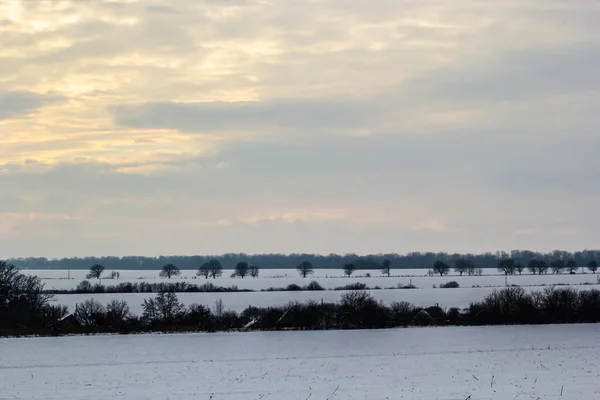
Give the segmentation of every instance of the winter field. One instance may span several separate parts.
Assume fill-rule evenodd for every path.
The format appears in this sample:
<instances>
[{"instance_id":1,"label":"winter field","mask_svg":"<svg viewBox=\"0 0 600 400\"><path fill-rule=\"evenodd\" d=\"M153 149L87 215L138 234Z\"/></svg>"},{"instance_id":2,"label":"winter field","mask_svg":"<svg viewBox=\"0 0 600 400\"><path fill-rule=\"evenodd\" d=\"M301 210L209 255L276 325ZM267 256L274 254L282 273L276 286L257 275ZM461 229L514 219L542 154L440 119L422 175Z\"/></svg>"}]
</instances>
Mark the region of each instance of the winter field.
<instances>
[{"instance_id":1,"label":"winter field","mask_svg":"<svg viewBox=\"0 0 600 400\"><path fill-rule=\"evenodd\" d=\"M283 288L293 283L303 286L312 280L317 280L324 288L330 289L356 282L366 283L370 287L380 286L381 288L396 286L400 283L404 285L411 283L419 288L429 288L453 280L458 282L461 287L496 287L505 286L505 275L500 275L496 269L483 269L483 276L460 276L454 273L442 277L438 276L427 276L427 269L412 269L392 270L392 277L382 276L378 270L358 270L350 278L344 277L341 269L331 269L315 270L314 274L306 278L299 277L297 271L292 269L265 269L260 271L259 278L230 278L231 270L224 270L221 278L207 280L219 286L227 286L235 285L241 289L261 290L272 287ZM550 275L532 275L523 273L523 275L512 275L507 278L508 284L514 284L523 286L563 284L575 285L582 284L599 284L598 275L589 273ZM24 273L36 275L42 278L47 289L74 289L86 276L88 270L23 270ZM139 282L143 281L151 283L166 282L166 278L159 278L159 270L121 270L119 279L102 279L102 283L106 285L114 285L125 282ZM204 277L196 277L196 270L183 270L180 276L171 278L171 282L185 281L186 282L200 284L206 281ZM107 270L103 273L108 276L111 271ZM365 277L368 273L372 277Z\"/></svg>"},{"instance_id":2,"label":"winter field","mask_svg":"<svg viewBox=\"0 0 600 400\"><path fill-rule=\"evenodd\" d=\"M516 326L396 329L363 331L272 332L162 335L94 336L43 338L0 339L0 400L99 399L121 398L133 400L152 399L260 400L391 399L478 399L600 399L600 325L547 325L543 326Z\"/></svg>"},{"instance_id":3,"label":"winter field","mask_svg":"<svg viewBox=\"0 0 600 400\"><path fill-rule=\"evenodd\" d=\"M184 305L199 304L213 308L217 299L221 299L226 309L241 312L249 306L262 307L287 305L290 301L302 301L312 300L328 302L337 302L345 291L283 291L281 292L234 292L212 293L177 293L179 299ZM448 308L452 307L465 308L472 302L480 301L495 289L490 286L485 288L429 289L383 290L373 290L369 291L376 300L380 300L387 305L393 302L406 301L416 306L426 307L438 304L442 307ZM71 311L75 310L75 305L89 298L94 298L104 305L115 299L127 301L133 314L141 315L143 300L157 295L154 293L104 293L100 294L77 294L55 295L56 303L68 306ZM600 285L582 285L573 287L582 290L591 289L600 289ZM534 287L527 287L528 290L541 289Z\"/></svg>"},{"instance_id":4,"label":"winter field","mask_svg":"<svg viewBox=\"0 0 600 400\"><path fill-rule=\"evenodd\" d=\"M357 282L362 282L373 288L377 286L383 289L370 291L372 295L386 304L396 301L407 301L417 306L425 307L438 304L443 307L468 307L471 302L479 301L496 288L504 287L506 283L523 286L530 290L540 289L545 285L571 285L579 289L600 288L597 275L589 273L584 274L536 275L525 274L506 277L498 274L496 270L487 269L482 276L460 276L453 274L446 276L427 276L427 270L392 270L392 277L383 277L379 271L356 271L350 278L342 277L342 270L316 270L314 275L308 278L300 278L295 270L272 270L264 269L258 278L229 278L231 271L224 271L223 277L215 279L196 278L195 271L183 270L181 275L170 279L158 278L159 270L129 270L119 271L120 279L102 279L103 285L114 285L125 282L185 282L201 284L207 281L219 286L229 287L234 285L241 289L250 289L258 292L189 293L179 293L178 297L184 304L189 305L194 303L212 307L217 299L221 299L227 309L241 311L251 305L260 307L281 306L295 300L300 301L313 300L329 302L337 301L344 291L309 291L259 292L261 290L271 288L283 288L293 283L303 286L315 279L327 290ZM59 304L67 305L72 312L76 304L92 297L105 304L114 299L126 300L134 314L142 314L141 305L144 299L155 296L149 293L109 293L105 294L78 294L56 295L54 300ZM84 279L88 271L84 270L27 270L23 272L40 276L48 289L73 289ZM461 288L451 289L440 289L439 285L450 281L457 281ZM388 290L384 289L412 283L418 289Z\"/></svg>"}]
</instances>

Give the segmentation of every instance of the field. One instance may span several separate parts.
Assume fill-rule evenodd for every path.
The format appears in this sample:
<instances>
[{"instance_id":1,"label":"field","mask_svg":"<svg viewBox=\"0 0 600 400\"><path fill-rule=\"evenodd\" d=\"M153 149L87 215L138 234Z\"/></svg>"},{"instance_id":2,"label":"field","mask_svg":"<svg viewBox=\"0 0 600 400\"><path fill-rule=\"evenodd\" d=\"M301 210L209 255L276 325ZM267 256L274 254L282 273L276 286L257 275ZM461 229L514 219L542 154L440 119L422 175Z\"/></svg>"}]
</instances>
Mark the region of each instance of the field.
<instances>
[{"instance_id":1,"label":"field","mask_svg":"<svg viewBox=\"0 0 600 400\"><path fill-rule=\"evenodd\" d=\"M121 398L134 400L151 399L261 400L352 399L441 399L600 399L600 341L600 328L596 325L551 325L547 326L523 326L397 329L364 331L272 332L205 334L107 336L0 339L0 400L98 399Z\"/></svg>"},{"instance_id":2,"label":"field","mask_svg":"<svg viewBox=\"0 0 600 400\"><path fill-rule=\"evenodd\" d=\"M393 277L382 277L379 271L358 271L350 278L341 276L341 270L316 270L314 275L306 279L299 277L295 270L262 270L259 278L229 278L230 271L224 271L223 277L207 280L215 285L228 287L234 285L241 289L250 289L258 291L270 288L284 288L290 284L305 285L312 280L317 280L325 289L331 289L360 281L372 288L377 286L383 289L370 291L375 298L387 304L396 301L408 301L415 305L424 307L438 304L443 307L467 307L471 302L479 301L496 288L513 284L523 286L530 290L540 289L544 285L571 285L579 289L600 288L597 275L591 274L530 275L526 274L506 277L498 274L496 270L484 270L483 276L427 276L427 270L392 270ZM281 292L188 293L179 293L179 298L186 305L194 303L212 307L217 299L222 299L226 308L240 312L248 306L282 306L293 300L337 301L344 292L340 291L294 292ZM182 275L169 280L158 277L158 271L140 270L119 271L120 279L102 279L104 285L114 285L124 282L186 282L200 284L208 281L203 278L196 278L195 271L182 271ZM58 295L54 298L57 303L67 305L72 312L77 304L90 297L94 297L104 304L115 298L126 300L134 314L141 314L141 302L154 294L126 293L128 294L80 294ZM85 277L87 270L29 270L25 273L40 275L47 289L74 289ZM461 286L457 289L440 289L439 285L452 280L457 281ZM409 290L385 289L410 283L418 288Z\"/></svg>"}]
</instances>

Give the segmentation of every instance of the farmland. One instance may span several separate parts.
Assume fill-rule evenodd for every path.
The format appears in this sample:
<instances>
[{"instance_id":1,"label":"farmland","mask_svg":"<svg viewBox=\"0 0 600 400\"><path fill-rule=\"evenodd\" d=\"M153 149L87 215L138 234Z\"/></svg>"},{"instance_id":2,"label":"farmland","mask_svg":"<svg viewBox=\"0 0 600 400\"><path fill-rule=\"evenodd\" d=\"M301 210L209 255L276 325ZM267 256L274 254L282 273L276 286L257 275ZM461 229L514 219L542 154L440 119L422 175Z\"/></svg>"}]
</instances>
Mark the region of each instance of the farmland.
<instances>
[{"instance_id":1,"label":"farmland","mask_svg":"<svg viewBox=\"0 0 600 400\"><path fill-rule=\"evenodd\" d=\"M304 285L315 279L324 289L332 289L353 283L360 282L371 288L378 287L382 289L369 291L375 298L387 304L396 301L405 301L424 307L438 304L443 307L466 307L472 302L478 301L497 288L503 287L507 284L523 286L530 290L538 289L542 286L557 285L570 285L579 289L599 288L597 275L588 273L584 274L511 275L507 277L498 274L495 269L484 269L482 276L427 276L427 270L392 270L392 277L384 277L377 271L356 271L352 277L343 277L341 270L316 270L314 275L309 278L301 278L295 270L263 270L258 278L229 278L230 271L224 271L223 277L207 280L196 276L195 271L183 270L180 276L169 279L159 278L159 271L152 270L119 271L120 279L102 279L103 285L114 285L126 282L185 282L199 284L206 282L225 287L235 286L239 289L250 289L256 292L212 293L180 293L179 298L185 304L196 303L211 307L217 299L222 299L227 309L241 311L250 305L260 307L281 306L295 300L300 301L313 300L329 302L336 302L345 291L283 291L273 292L261 291L270 288L282 289L291 284ZM93 294L62 294L55 296L56 303L67 305L72 311L76 304L92 297L105 304L114 298L127 301L135 315L141 313L141 304L143 300L153 296L149 293L95 293ZM47 289L73 289L84 279L87 271L81 270L70 271L62 270L29 270L23 272L37 275L41 277ZM457 281L461 287L454 289L439 289L440 285L449 281ZM410 284L417 288L408 290L388 289ZM92 279L93 284L98 280Z\"/></svg>"},{"instance_id":2,"label":"farmland","mask_svg":"<svg viewBox=\"0 0 600 400\"><path fill-rule=\"evenodd\" d=\"M256 399L268 400L285 399L508 399L591 399L600 397L598 362L600 348L598 327L594 325L553 325L546 326L468 327L306 332L267 332L204 334L151 335L0 339L0 399L92 399L125 398L135 400L163 398L227 400Z\"/></svg>"}]
</instances>

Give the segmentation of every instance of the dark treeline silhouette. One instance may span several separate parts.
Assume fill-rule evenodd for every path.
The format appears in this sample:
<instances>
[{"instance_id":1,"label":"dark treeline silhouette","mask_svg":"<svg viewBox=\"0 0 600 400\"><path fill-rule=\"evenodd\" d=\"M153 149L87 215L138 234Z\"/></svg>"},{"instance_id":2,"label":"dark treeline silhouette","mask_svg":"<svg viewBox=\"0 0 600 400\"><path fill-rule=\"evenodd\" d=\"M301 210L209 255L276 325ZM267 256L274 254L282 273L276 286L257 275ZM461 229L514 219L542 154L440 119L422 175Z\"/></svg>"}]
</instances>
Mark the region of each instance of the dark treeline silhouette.
<instances>
[{"instance_id":1,"label":"dark treeline silhouette","mask_svg":"<svg viewBox=\"0 0 600 400\"><path fill-rule=\"evenodd\" d=\"M22 274L14 267L5 262L0 262L0 336L25 335L54 335L80 333L186 332L197 331L308 329L367 329L433 325L474 325L576 323L600 322L600 291L550 287L538 292L530 293L520 287L510 287L500 290L496 290L479 302L473 303L466 309L451 308L447 310L437 306L421 308L406 302L395 302L387 306L375 300L369 292L359 289L345 292L338 303L311 301L302 303L292 302L285 306L261 308L251 306L240 313L226 310L222 302L218 299L213 310L203 305L194 304L187 306L179 302L176 292L161 291L154 298L144 299L142 316L132 315L128 303L116 299L105 305L92 298L78 304L71 315L65 306L50 305L52 296L44 293L40 278Z\"/></svg>"},{"instance_id":2,"label":"dark treeline silhouette","mask_svg":"<svg viewBox=\"0 0 600 400\"><path fill-rule=\"evenodd\" d=\"M99 283L93 283L87 280L83 280L73 289L51 289L43 290L43 294L84 294L107 293L157 293L161 292L188 293L200 292L209 293L236 292L255 292L258 290L246 289L241 289L236 285L232 285L227 287L216 285L210 282L206 282L201 284L196 284L185 282L171 282L149 283L144 281L135 283L127 282L121 283L114 285L107 285ZM276 288L272 287L259 290L268 292L277 291L305 291L328 290L321 286L318 282L313 280L309 283L302 286L295 284L290 284L285 287ZM355 282L329 290L382 290L380 286L369 287L365 283ZM398 284L395 286L386 286L385 289L415 289L416 287L411 284L406 285Z\"/></svg>"},{"instance_id":3,"label":"dark treeline silhouette","mask_svg":"<svg viewBox=\"0 0 600 400\"><path fill-rule=\"evenodd\" d=\"M510 258L516 266L528 266L532 260L544 261L548 266L556 261L568 262L573 260L579 267L587 265L591 262L600 263L600 250L586 250L573 253L558 250L548 253L541 253L524 250L514 250L509 252L500 251L495 253L473 254L457 254L426 252L414 252L404 255L394 254L379 254L364 256L353 254L338 255L292 254L259 254L255 255L241 254L226 254L219 256L172 256L150 257L133 256L123 257L95 257L52 259L42 258L19 258L8 260L12 264L23 269L88 269L90 265L102 265L105 269L120 270L160 270L166 265L172 264L183 270L194 270L213 260L219 261L223 269L235 269L240 266L247 272L245 266L258 266L262 269L284 268L295 269L306 261L315 269L339 269L346 265L351 265L355 269L369 269L385 271L389 268L396 269L408 269L431 268L436 261L441 261L454 268L457 260L466 260L476 268L498 268L499 261ZM389 264L384 261L389 259Z\"/></svg>"}]
</instances>

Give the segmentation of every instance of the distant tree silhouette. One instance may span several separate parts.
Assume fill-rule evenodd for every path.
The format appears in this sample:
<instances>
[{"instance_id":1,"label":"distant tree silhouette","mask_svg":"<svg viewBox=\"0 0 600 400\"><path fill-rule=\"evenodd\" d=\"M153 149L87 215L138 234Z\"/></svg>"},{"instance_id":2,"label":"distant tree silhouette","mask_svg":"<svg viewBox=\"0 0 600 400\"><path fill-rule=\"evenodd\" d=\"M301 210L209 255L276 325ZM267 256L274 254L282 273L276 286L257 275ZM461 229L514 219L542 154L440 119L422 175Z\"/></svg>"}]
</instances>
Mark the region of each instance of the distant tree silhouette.
<instances>
[{"instance_id":1,"label":"distant tree silhouette","mask_svg":"<svg viewBox=\"0 0 600 400\"><path fill-rule=\"evenodd\" d=\"M196 274L198 276L204 276L207 280L210 275L211 268L210 267L210 262L204 262L199 268Z\"/></svg>"},{"instance_id":2,"label":"distant tree silhouette","mask_svg":"<svg viewBox=\"0 0 600 400\"><path fill-rule=\"evenodd\" d=\"M185 306L179 302L177 295L173 292L168 292L162 291L157 294L155 298L145 299L142 305L143 310L142 321L148 324L167 323L171 323L175 320L181 317L185 310Z\"/></svg>"},{"instance_id":3,"label":"distant tree silhouette","mask_svg":"<svg viewBox=\"0 0 600 400\"><path fill-rule=\"evenodd\" d=\"M257 278L260 270L258 266L251 266L250 269L250 274L253 278Z\"/></svg>"},{"instance_id":4,"label":"distant tree silhouette","mask_svg":"<svg viewBox=\"0 0 600 400\"><path fill-rule=\"evenodd\" d=\"M589 269L592 273L596 273L596 272L598 269L598 263L594 260L590 261L589 261L587 265L588 271Z\"/></svg>"},{"instance_id":5,"label":"distant tree silhouette","mask_svg":"<svg viewBox=\"0 0 600 400\"><path fill-rule=\"evenodd\" d=\"M105 269L102 265L99 264L95 264L91 266L88 274L87 277L89 279L93 278L100 279L100 278L102 274Z\"/></svg>"},{"instance_id":6,"label":"distant tree silhouette","mask_svg":"<svg viewBox=\"0 0 600 400\"><path fill-rule=\"evenodd\" d=\"M513 259L509 258L505 259L501 259L498 263L498 271L503 273L506 275L513 275L515 271L515 263Z\"/></svg>"},{"instance_id":7,"label":"distant tree silhouette","mask_svg":"<svg viewBox=\"0 0 600 400\"><path fill-rule=\"evenodd\" d=\"M547 262L542 260L541 260L538 265L538 273L541 274L545 274L548 272L549 266Z\"/></svg>"},{"instance_id":8,"label":"distant tree silhouette","mask_svg":"<svg viewBox=\"0 0 600 400\"><path fill-rule=\"evenodd\" d=\"M447 275L450 269L449 265L442 261L438 260L433 264L433 272L436 274L440 274L440 276Z\"/></svg>"},{"instance_id":9,"label":"distant tree silhouette","mask_svg":"<svg viewBox=\"0 0 600 400\"><path fill-rule=\"evenodd\" d=\"M210 276L214 279L221 276L222 275L222 271L223 269L221 264L218 260L214 259L212 259L212 260L208 262L209 268L209 272Z\"/></svg>"},{"instance_id":10,"label":"distant tree silhouette","mask_svg":"<svg viewBox=\"0 0 600 400\"><path fill-rule=\"evenodd\" d=\"M567 261L566 266L567 272L568 270L570 274L576 273L578 266L575 260L569 260L570 261Z\"/></svg>"},{"instance_id":11,"label":"distant tree silhouette","mask_svg":"<svg viewBox=\"0 0 600 400\"><path fill-rule=\"evenodd\" d=\"M468 260L464 259L465 258L455 259L455 266L454 270L460 274L462 277L463 273L467 272L469 267Z\"/></svg>"},{"instance_id":12,"label":"distant tree silhouette","mask_svg":"<svg viewBox=\"0 0 600 400\"><path fill-rule=\"evenodd\" d=\"M518 262L516 263L515 264L515 270L521 275L525 267L524 265Z\"/></svg>"},{"instance_id":13,"label":"distant tree silhouette","mask_svg":"<svg viewBox=\"0 0 600 400\"><path fill-rule=\"evenodd\" d=\"M180 269L176 266L172 264L167 264L163 266L161 271L159 275L161 277L166 277L169 279L173 276L177 276L181 274L181 273Z\"/></svg>"},{"instance_id":14,"label":"distant tree silhouette","mask_svg":"<svg viewBox=\"0 0 600 400\"><path fill-rule=\"evenodd\" d=\"M469 276L475 275L477 272L474 262L471 260L466 260L467 264L467 272Z\"/></svg>"},{"instance_id":15,"label":"distant tree silhouette","mask_svg":"<svg viewBox=\"0 0 600 400\"><path fill-rule=\"evenodd\" d=\"M201 265L196 274L198 276L204 276L207 280L209 276L214 279L221 276L223 268L219 261L215 259L211 259L211 260L206 262Z\"/></svg>"},{"instance_id":16,"label":"distant tree silhouette","mask_svg":"<svg viewBox=\"0 0 600 400\"><path fill-rule=\"evenodd\" d=\"M353 265L355 264L348 263L343 266L344 274L348 277L350 277L352 274L356 269L357 268Z\"/></svg>"},{"instance_id":17,"label":"distant tree silhouette","mask_svg":"<svg viewBox=\"0 0 600 400\"><path fill-rule=\"evenodd\" d=\"M305 278L309 275L311 275L315 272L311 263L307 261L305 261L301 263L296 267L297 270L303 278Z\"/></svg>"},{"instance_id":18,"label":"distant tree silhouette","mask_svg":"<svg viewBox=\"0 0 600 400\"><path fill-rule=\"evenodd\" d=\"M539 274L539 266L540 260L534 259L533 259L529 261L528 266L528 270L534 275L536 275L538 272Z\"/></svg>"},{"instance_id":19,"label":"distant tree silhouette","mask_svg":"<svg viewBox=\"0 0 600 400\"><path fill-rule=\"evenodd\" d=\"M249 271L249 266L248 262L242 261L237 264L235 268L235 274L240 277L243 278L248 275Z\"/></svg>"},{"instance_id":20,"label":"distant tree silhouette","mask_svg":"<svg viewBox=\"0 0 600 400\"><path fill-rule=\"evenodd\" d=\"M381 272L383 275L387 275L387 277L390 277L391 263L391 261L387 258L383 260L382 265Z\"/></svg>"},{"instance_id":21,"label":"distant tree silhouette","mask_svg":"<svg viewBox=\"0 0 600 400\"><path fill-rule=\"evenodd\" d=\"M562 260L555 260L550 263L550 268L554 274L559 274L563 272L565 268L565 262Z\"/></svg>"}]
</instances>

